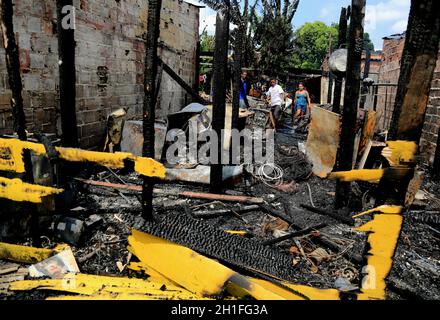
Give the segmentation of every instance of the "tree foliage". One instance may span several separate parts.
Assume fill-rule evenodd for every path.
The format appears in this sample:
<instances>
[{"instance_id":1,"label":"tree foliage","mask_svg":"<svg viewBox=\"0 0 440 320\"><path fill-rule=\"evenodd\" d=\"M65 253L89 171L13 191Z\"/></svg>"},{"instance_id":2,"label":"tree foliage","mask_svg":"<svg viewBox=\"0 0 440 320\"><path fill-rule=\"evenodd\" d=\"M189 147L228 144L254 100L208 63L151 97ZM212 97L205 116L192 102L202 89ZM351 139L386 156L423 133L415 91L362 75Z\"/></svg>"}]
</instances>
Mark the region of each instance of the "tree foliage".
<instances>
[{"instance_id":1,"label":"tree foliage","mask_svg":"<svg viewBox=\"0 0 440 320\"><path fill-rule=\"evenodd\" d=\"M210 36L206 30L202 32L202 33L200 36L200 43L201 51L208 52L213 52L215 47L215 36L211 35Z\"/></svg>"},{"instance_id":2,"label":"tree foliage","mask_svg":"<svg viewBox=\"0 0 440 320\"><path fill-rule=\"evenodd\" d=\"M312 23L306 23L294 32L294 51L291 57L293 66L298 68L311 69L320 69L322 63L330 49L335 50L337 49L338 39L338 31L339 27L337 23L333 23L330 27L323 22L317 21ZM374 44L372 43L368 33L364 33L364 47L374 51Z\"/></svg>"},{"instance_id":3,"label":"tree foliage","mask_svg":"<svg viewBox=\"0 0 440 320\"><path fill-rule=\"evenodd\" d=\"M338 34L338 29L336 24L329 26L322 22L318 21L311 23L306 23L294 32L294 43L295 49L292 58L293 66L298 68L313 69L320 69L322 63L330 48L337 46Z\"/></svg>"},{"instance_id":4,"label":"tree foliage","mask_svg":"<svg viewBox=\"0 0 440 320\"><path fill-rule=\"evenodd\" d=\"M290 61L289 52L291 52L293 47L293 32L292 21L299 4L299 0L262 0L262 18L256 23L255 42L260 55L260 69L264 70L270 74L276 74L285 71L285 67L289 65Z\"/></svg>"}]
</instances>

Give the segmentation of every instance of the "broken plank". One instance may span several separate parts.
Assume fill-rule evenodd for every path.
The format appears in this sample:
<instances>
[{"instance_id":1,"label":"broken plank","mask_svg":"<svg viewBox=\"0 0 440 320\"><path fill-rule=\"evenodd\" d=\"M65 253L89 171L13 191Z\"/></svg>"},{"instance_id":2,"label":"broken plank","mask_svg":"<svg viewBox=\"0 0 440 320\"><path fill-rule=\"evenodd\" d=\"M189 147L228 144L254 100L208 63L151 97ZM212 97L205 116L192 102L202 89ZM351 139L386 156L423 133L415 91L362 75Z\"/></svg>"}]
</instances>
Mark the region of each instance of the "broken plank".
<instances>
[{"instance_id":1,"label":"broken plank","mask_svg":"<svg viewBox=\"0 0 440 320\"><path fill-rule=\"evenodd\" d=\"M154 194L171 195L178 196L197 199L214 200L229 202L250 203L259 204L264 202L263 198L243 196L224 195L220 194L205 193L185 191L173 191L158 189L154 189ZM94 186L111 188L121 190L128 190L138 192L142 192L142 187L135 185L126 185L116 184L99 181L88 180L76 178L77 181L90 185Z\"/></svg>"},{"instance_id":2,"label":"broken plank","mask_svg":"<svg viewBox=\"0 0 440 320\"><path fill-rule=\"evenodd\" d=\"M319 224L319 225L291 233L287 234L288 235L283 236L263 242L263 245L271 245L287 240L297 237L309 234L310 232L321 229L327 226L327 224Z\"/></svg>"},{"instance_id":3,"label":"broken plank","mask_svg":"<svg viewBox=\"0 0 440 320\"><path fill-rule=\"evenodd\" d=\"M350 217L343 216L343 215L333 211L329 210L325 210L313 207L305 204L301 204L301 207L314 213L320 214L321 215L325 215L330 217L345 224L352 226L354 225L354 220Z\"/></svg>"},{"instance_id":4,"label":"broken plank","mask_svg":"<svg viewBox=\"0 0 440 320\"><path fill-rule=\"evenodd\" d=\"M174 80L189 94L190 94L195 101L202 104L206 105L211 104L208 102L204 99L188 84L176 73L175 74L174 70L159 58L158 57L158 62L160 67Z\"/></svg>"},{"instance_id":5,"label":"broken plank","mask_svg":"<svg viewBox=\"0 0 440 320\"><path fill-rule=\"evenodd\" d=\"M237 209L232 210L230 209L224 209L216 210L204 211L192 213L192 216L198 218L214 218L229 214L240 213L244 213L252 211L259 210L260 207L257 205L250 205L252 206L247 206Z\"/></svg>"}]
</instances>

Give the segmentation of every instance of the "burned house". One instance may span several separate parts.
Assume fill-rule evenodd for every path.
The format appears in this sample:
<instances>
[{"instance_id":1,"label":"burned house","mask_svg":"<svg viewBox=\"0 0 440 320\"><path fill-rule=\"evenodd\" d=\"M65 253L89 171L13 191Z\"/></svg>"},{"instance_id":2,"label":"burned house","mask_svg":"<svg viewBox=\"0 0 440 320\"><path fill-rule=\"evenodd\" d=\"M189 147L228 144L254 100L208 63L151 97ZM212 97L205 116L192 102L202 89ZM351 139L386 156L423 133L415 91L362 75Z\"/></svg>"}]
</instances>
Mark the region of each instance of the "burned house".
<instances>
[{"instance_id":1,"label":"burned house","mask_svg":"<svg viewBox=\"0 0 440 320\"><path fill-rule=\"evenodd\" d=\"M140 120L142 115L145 48L145 36L147 28L147 1L130 0L126 1L100 0L98 1L74 1L76 20L75 28L76 100L76 111L79 141L82 148L101 150L104 142L107 116L119 108L128 108L128 120ZM56 1L35 1L25 0L16 2L14 9L14 27L20 51L20 70L22 74L24 107L28 132L40 131L47 134L60 135L60 119L58 75L58 48L56 14ZM158 50L159 57L190 85L196 82L196 54L199 35L199 7L183 1L175 0L165 0L161 12L161 31ZM157 117L165 119L167 114L178 111L192 101L187 93L168 74L164 74L162 80L157 108ZM10 107L11 93L9 89L5 58L0 60L0 134L11 134L13 121ZM0 55L4 57L4 49L0 44Z\"/></svg>"},{"instance_id":2,"label":"burned house","mask_svg":"<svg viewBox=\"0 0 440 320\"><path fill-rule=\"evenodd\" d=\"M0 139L0 298L31 300L225 300L360 300L373 300L417 298L440 299L438 284L440 188L429 175L423 181L418 147L429 88L425 85L422 96L416 91L402 92L405 85L418 76L431 80L438 51L438 39L421 33L421 45L405 47L403 55L428 57L430 68L412 68L411 64L404 65L397 96L403 100L394 136L375 135L376 101L362 101L366 95L359 84L368 67L357 44L362 43L366 0L352 0L347 56L344 105L342 115L326 106L311 106L311 112L295 122L285 102L282 106L254 96L252 107L240 109L240 62L234 63L235 77L230 81L228 55L231 20L240 16L241 5L216 2L216 43L213 55L212 105L197 93L198 7L181 1L77 1L75 33L59 27L63 1L57 1L57 22L49 4L34 5L19 0L14 11L12 0L0 1L0 27L4 40L9 89L1 92L9 102ZM439 10L429 10L439 2L427 0L421 10L411 9L408 41L413 44L417 23L423 23L440 32ZM312 87L319 88L320 72L302 70L285 74L293 81L307 80ZM158 143L164 146L164 133L170 134L170 157L155 149ZM65 134L78 131L80 146L70 145ZM118 148L125 129L133 130L125 135L134 145ZM45 59L53 59L59 65L60 77L49 66ZM76 98L67 115L65 103L76 94ZM77 61L70 78L65 65ZM282 11L295 13L298 0ZM106 150L102 151L100 142L107 131ZM274 10L281 11L282 1L274 1ZM360 123L359 109L369 109ZM157 128L158 120L167 118L165 127ZM54 100L41 102L46 91ZM52 45L34 40L45 36ZM48 138L61 135L61 143ZM59 57L51 51L59 45ZM370 65L371 75L379 69ZM73 37L62 45L69 33ZM319 100L320 93L310 92ZM410 116L416 108L418 117Z\"/></svg>"}]
</instances>

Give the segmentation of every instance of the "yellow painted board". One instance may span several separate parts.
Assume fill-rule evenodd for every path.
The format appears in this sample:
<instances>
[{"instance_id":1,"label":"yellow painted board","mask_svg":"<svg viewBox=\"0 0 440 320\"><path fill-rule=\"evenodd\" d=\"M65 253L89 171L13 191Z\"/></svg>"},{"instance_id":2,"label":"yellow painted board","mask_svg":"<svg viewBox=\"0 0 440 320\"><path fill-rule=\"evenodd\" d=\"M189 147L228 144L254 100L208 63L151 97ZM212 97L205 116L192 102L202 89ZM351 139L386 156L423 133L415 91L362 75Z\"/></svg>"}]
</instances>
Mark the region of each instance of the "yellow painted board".
<instances>
[{"instance_id":1,"label":"yellow painted board","mask_svg":"<svg viewBox=\"0 0 440 320\"><path fill-rule=\"evenodd\" d=\"M54 255L58 251L51 249L44 249L25 246L11 244L5 243L0 243L0 260L8 260L21 263L34 264L42 261Z\"/></svg>"},{"instance_id":2,"label":"yellow painted board","mask_svg":"<svg viewBox=\"0 0 440 320\"><path fill-rule=\"evenodd\" d=\"M383 177L384 173L384 169L363 169L361 170L356 170L336 172L331 173L328 178L330 179L334 179L346 182L360 181L371 182L379 182L382 177Z\"/></svg>"},{"instance_id":3,"label":"yellow painted board","mask_svg":"<svg viewBox=\"0 0 440 320\"><path fill-rule=\"evenodd\" d=\"M370 246L367 258L367 276L363 279L362 292L357 299L385 299L386 279L391 270L393 262L393 258L400 234L403 222L403 218L400 213L396 213L396 210L389 213L375 214L372 220L357 228L355 231L368 232L368 242Z\"/></svg>"},{"instance_id":4,"label":"yellow painted board","mask_svg":"<svg viewBox=\"0 0 440 320\"><path fill-rule=\"evenodd\" d=\"M202 296L218 296L222 294L225 288L243 297L244 295L251 296L256 299L269 300L279 300L290 299L294 300L313 299L316 297L331 299L335 298L335 291L324 291L317 289L300 286L295 287L292 283L292 289L300 292L297 294L271 283L243 276L212 259L207 258L197 253L190 249L148 234L133 230L132 234L129 238L129 249L142 263L155 270L160 270L160 274L171 280L192 292ZM304 291L308 291L306 297L302 297Z\"/></svg>"},{"instance_id":5,"label":"yellow painted board","mask_svg":"<svg viewBox=\"0 0 440 320\"><path fill-rule=\"evenodd\" d=\"M113 169L123 169L127 160L134 162L135 171L145 176L161 178L165 179L165 167L154 159L138 157L128 153L110 153L90 151L78 149L57 147L54 149L59 153L59 157L64 160L74 162L91 162L99 165L106 166ZM0 170L9 171L14 171L18 173L25 173L23 157L23 149L31 150L38 155L44 155L46 152L44 145L30 142L24 142L17 139L4 139L0 138Z\"/></svg>"},{"instance_id":6,"label":"yellow painted board","mask_svg":"<svg viewBox=\"0 0 440 320\"><path fill-rule=\"evenodd\" d=\"M9 179L0 177L0 198L8 199L14 201L21 202L42 203L44 197L57 194L64 192L62 189L53 188L25 183L19 179Z\"/></svg>"},{"instance_id":7,"label":"yellow painted board","mask_svg":"<svg viewBox=\"0 0 440 320\"><path fill-rule=\"evenodd\" d=\"M68 274L62 279L27 280L12 282L9 289L13 291L46 290L57 291L89 296L103 296L118 295L127 297L131 295L135 296L140 295L147 297L159 299L172 299L178 296L182 298L184 297L194 299L198 297L183 288L170 285L165 285L159 282L153 282L142 279L130 278L125 278L79 274Z\"/></svg>"}]
</instances>

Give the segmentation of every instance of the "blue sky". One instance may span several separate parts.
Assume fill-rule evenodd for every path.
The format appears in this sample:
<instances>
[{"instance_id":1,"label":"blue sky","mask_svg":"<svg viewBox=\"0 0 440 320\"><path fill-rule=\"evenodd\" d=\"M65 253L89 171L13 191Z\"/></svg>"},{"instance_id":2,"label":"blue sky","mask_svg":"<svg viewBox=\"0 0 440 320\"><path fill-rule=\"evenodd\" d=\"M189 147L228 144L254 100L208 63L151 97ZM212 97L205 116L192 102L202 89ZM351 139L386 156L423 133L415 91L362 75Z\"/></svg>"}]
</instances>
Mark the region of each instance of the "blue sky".
<instances>
[{"instance_id":1,"label":"blue sky","mask_svg":"<svg viewBox=\"0 0 440 320\"><path fill-rule=\"evenodd\" d=\"M392 34L401 33L406 30L411 0L367 0L367 6L365 27L365 31L369 33L376 49L381 49L383 44L382 38ZM351 0L300 0L299 8L294 18L293 23L295 28L299 27L306 22L322 21L328 24L339 21L340 9L344 6L351 4ZM205 28L212 35L215 29L215 12L209 8L201 9L200 27L201 31ZM199 1L193 0L187 0L187 2L197 3Z\"/></svg>"}]
</instances>

